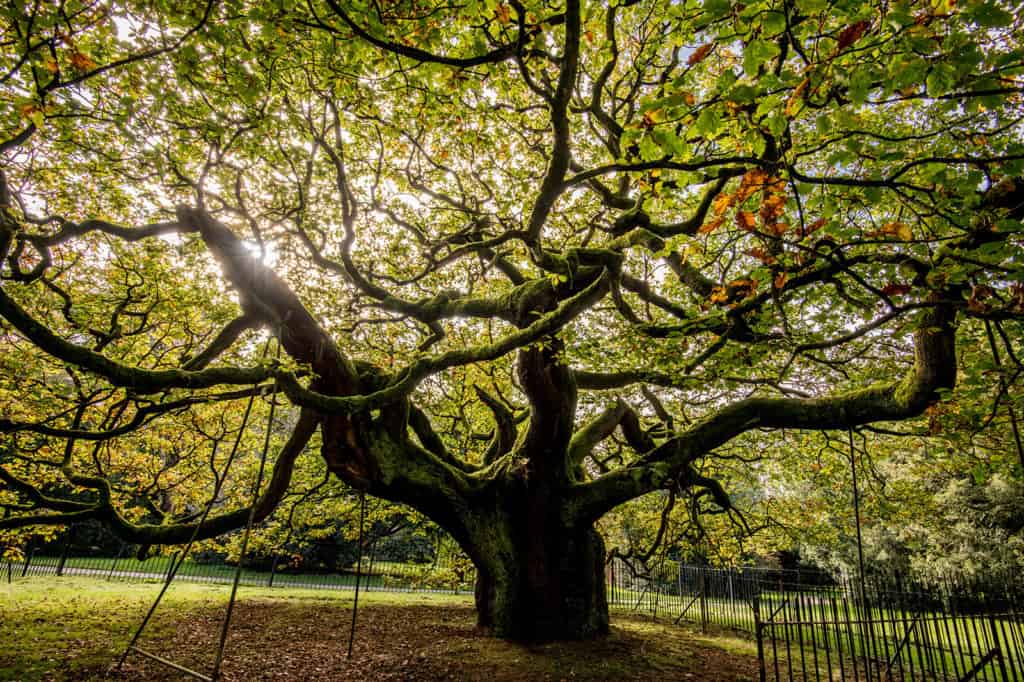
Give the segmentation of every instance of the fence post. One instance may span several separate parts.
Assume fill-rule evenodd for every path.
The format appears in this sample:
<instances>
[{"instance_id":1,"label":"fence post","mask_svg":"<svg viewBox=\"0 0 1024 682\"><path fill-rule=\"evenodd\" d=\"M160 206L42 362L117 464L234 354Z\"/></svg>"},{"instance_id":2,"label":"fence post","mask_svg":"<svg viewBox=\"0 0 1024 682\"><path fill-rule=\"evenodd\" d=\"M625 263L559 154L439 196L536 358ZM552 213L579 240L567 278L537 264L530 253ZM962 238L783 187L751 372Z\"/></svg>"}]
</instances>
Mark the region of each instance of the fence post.
<instances>
[{"instance_id":1,"label":"fence post","mask_svg":"<svg viewBox=\"0 0 1024 682\"><path fill-rule=\"evenodd\" d=\"M761 620L759 595L754 594L752 600L752 604L754 620L758 662L759 670L759 678L760 682L766 682L766 666L764 653L763 630L763 624Z\"/></svg>"},{"instance_id":2,"label":"fence post","mask_svg":"<svg viewBox=\"0 0 1024 682\"><path fill-rule=\"evenodd\" d=\"M62 576L69 551L74 536L75 526L71 525L65 537L65 541L61 553L56 571L57 577Z\"/></svg>"},{"instance_id":3,"label":"fence post","mask_svg":"<svg viewBox=\"0 0 1024 682\"><path fill-rule=\"evenodd\" d=\"M275 553L273 557L270 570L270 574L268 579L268 583L267 587L269 588L273 587L274 579L279 556Z\"/></svg>"},{"instance_id":4,"label":"fence post","mask_svg":"<svg viewBox=\"0 0 1024 682\"><path fill-rule=\"evenodd\" d=\"M7 566L7 581L9 585L12 581L12 570L13 562L8 561Z\"/></svg>"}]
</instances>

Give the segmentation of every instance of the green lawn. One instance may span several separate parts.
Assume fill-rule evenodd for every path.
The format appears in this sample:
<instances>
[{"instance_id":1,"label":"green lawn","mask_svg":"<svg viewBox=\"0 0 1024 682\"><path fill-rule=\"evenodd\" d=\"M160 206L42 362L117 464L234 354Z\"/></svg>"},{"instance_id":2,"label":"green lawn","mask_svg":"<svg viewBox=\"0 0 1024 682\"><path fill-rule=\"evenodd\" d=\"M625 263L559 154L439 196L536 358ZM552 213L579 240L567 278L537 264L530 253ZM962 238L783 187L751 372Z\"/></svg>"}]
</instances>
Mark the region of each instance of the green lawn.
<instances>
[{"instance_id":1,"label":"green lawn","mask_svg":"<svg viewBox=\"0 0 1024 682\"><path fill-rule=\"evenodd\" d=\"M170 569L171 556L154 556L142 561L129 557L118 558L106 557L70 557L65 560L63 574L116 579L149 580L162 580ZM442 590L457 589L471 591L471 584L467 582L458 585L452 581L428 581L424 584L420 577L431 568L430 564L418 564L364 559L360 584L368 589L413 587L417 586ZM344 573L291 573L282 569L273 574L274 587L313 587L321 589L352 589L356 580L354 566ZM197 562L188 558L178 570L178 577L192 581L227 582L233 581L235 566ZM37 556L31 560L28 575L55 574L60 561L56 556ZM243 568L240 579L243 584L270 586L270 571ZM14 577L19 576L23 566L15 563L11 568ZM7 568L0 565L0 579L6 579Z\"/></svg>"},{"instance_id":2,"label":"green lawn","mask_svg":"<svg viewBox=\"0 0 1024 682\"><path fill-rule=\"evenodd\" d=\"M45 653L59 644L76 653L73 664L88 670L118 653L159 588L159 580L133 584L98 579L110 571L163 576L167 568L167 557L140 562L133 560L67 560L64 577L38 576L21 579L0 586L0 654L0 679L27 679L53 662ZM837 670L840 649L845 660L867 654L878 661L896 660L896 669L925 668L962 673L990 649L990 625L988 619L923 614L905 638L914 616L892 620L890 614L874 609L870 615L875 638L872 648L866 624L817 626L777 625L765 633L776 637L775 648L768 642L770 668L776 659L799 661L799 651L805 651L804 664L795 663L795 669L831 666ZM702 607L713 632L721 636L728 628L746 631L740 640L752 638L754 621L748 604L710 597L703 600L649 590L616 588L609 593L615 613L671 621L685 608L684 625L700 624ZM352 597L352 590L322 589L352 587L353 575L277 575L272 590L265 587L269 573L243 571L247 599L272 599L290 603L324 602L347 605ZM166 608L171 612L223 608L227 592L224 585L233 576L233 568L188 562L182 566L183 575L217 576L222 585L177 581L170 591ZM409 570L410 564L377 562L362 584L370 587L365 604L402 605L425 603L469 604L468 597L440 593L388 592L390 576ZM786 595L767 592L761 596L762 619L775 613L777 622L797 617L794 610L776 612ZM13 601L30 604L38 614L27 622L23 617L18 631L11 631L12 613L5 613L5 604ZM822 601L809 612L802 606L801 619L833 621L829 602ZM1001 637L1024 643L1024 627L1000 621ZM81 646L98 627L103 634L104 647ZM859 618L852 612L839 614L840 621ZM152 633L160 635L161 619L155 621ZM33 565L51 565L52 557ZM0 581L6 581L6 572L0 569Z\"/></svg>"},{"instance_id":3,"label":"green lawn","mask_svg":"<svg viewBox=\"0 0 1024 682\"><path fill-rule=\"evenodd\" d=\"M75 679L77 671L94 669L116 662L159 590L161 584L108 582L86 577L66 576L59 578L38 577L15 580L8 585L5 575L0 585L0 680L41 680L58 667L64 679ZM176 582L168 592L146 632L147 640L169 636L182 614L204 609L221 611L226 605L229 591L226 586ZM245 586L240 597L249 600L268 600L305 604L351 604L353 593L316 590L289 589L286 595L277 590ZM440 605L468 605L469 599L462 595L370 592L360 596L360 603L369 606L427 604Z\"/></svg>"},{"instance_id":4,"label":"green lawn","mask_svg":"<svg viewBox=\"0 0 1024 682\"><path fill-rule=\"evenodd\" d=\"M753 680L756 673L755 647L748 639L705 635L644 616L614 616L611 636L590 642L523 645L490 638L476 628L471 597L462 595L368 592L361 600L355 654L350 661L344 654L350 620L352 592L243 588L237 603L225 665L225 680L288 679L345 681L350 680L400 679L513 681L540 680L635 680L698 679L713 671L714 680L735 682ZM116 676L111 669L159 588L157 583L128 584L67 575L61 578L33 578L0 584L0 680L168 680L181 678L138 656L131 657L125 672ZM144 638L145 646L171 659L208 672L229 590L225 586L174 583Z\"/></svg>"}]
</instances>

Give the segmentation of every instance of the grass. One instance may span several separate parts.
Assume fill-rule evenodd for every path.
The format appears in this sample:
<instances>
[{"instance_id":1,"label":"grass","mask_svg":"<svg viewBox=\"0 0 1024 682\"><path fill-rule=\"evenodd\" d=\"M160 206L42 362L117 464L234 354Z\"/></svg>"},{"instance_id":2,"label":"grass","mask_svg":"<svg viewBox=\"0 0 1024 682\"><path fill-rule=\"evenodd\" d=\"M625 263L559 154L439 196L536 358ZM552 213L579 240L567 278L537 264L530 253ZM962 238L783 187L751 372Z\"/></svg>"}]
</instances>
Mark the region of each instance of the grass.
<instances>
[{"instance_id":1,"label":"grass","mask_svg":"<svg viewBox=\"0 0 1024 682\"><path fill-rule=\"evenodd\" d=\"M153 583L111 583L86 577L65 576L60 578L28 578L0 585L0 680L31 680L44 678L57 668L75 680L81 672L108 666L119 657L159 590L160 585ZM224 609L229 591L223 586L181 582L173 584L146 633L148 640L158 640L173 634L176 618L196 611ZM244 599L306 604L351 602L351 594L296 589L283 598L280 592L268 589L246 587ZM455 595L371 592L360 596L366 605L389 606L466 604L466 598Z\"/></svg>"},{"instance_id":2,"label":"grass","mask_svg":"<svg viewBox=\"0 0 1024 682\"><path fill-rule=\"evenodd\" d=\"M12 586L0 584L0 679L37 679L56 665L74 679L116 659L159 587L156 583L126 585L73 574L58 578L51 575L16 581ZM928 613L921 618L902 650L897 664L962 672L987 651L988 620ZM326 579L342 576L278 576L273 589L264 588L266 574L255 574L261 577L243 591L245 600L302 621L302 613L328 603L333 611L349 607L352 591L323 590L323 586L338 587L344 583L324 584ZM650 623L652 614L661 615L660 627L689 605L683 625L694 629L700 618L701 601L688 596L618 589L608 595L615 598L613 619L636 634ZM197 584L183 580L175 583L166 605L167 618L157 618L149 634L159 640L173 637L183 623L199 614L214 626L222 615L227 593L223 585ZM703 601L714 634L703 636L690 631L690 641L712 646L737 656L751 656L756 650L752 640L752 611L735 602L709 597ZM793 661L793 670L826 666L821 628L778 625L766 634L777 636L776 647L767 642L768 667ZM372 590L361 601L370 609L399 609L395 613L380 615L382 621L414 618L400 610L416 607L469 609L469 597L438 593L387 592ZM873 610L872 620L879 648L872 657L884 661L891 660L910 622L881 621L881 611ZM845 626L829 626L832 668L837 668L835 635L841 634L844 660L852 654L863 655L862 625ZM831 620L831 610L823 606L807 610L806 601L803 611L778 611L778 622L797 617ZM766 618L784 601L779 594L762 593L762 616ZM480 643L472 639L464 645L484 659L516 654L478 651ZM1005 626L1014 640L1024 641L1020 624ZM380 563L381 573L401 570L402 564ZM660 659L662 647L652 651L649 662L654 665ZM614 663L604 660L605 673L613 674ZM6 602L18 603L18 612L7 611ZM74 655L54 658L62 647ZM747 631L738 636L728 628ZM378 573L373 579L378 586L382 578ZM934 647L942 639L941 654ZM810 643L817 642L817 657ZM273 627L275 619L268 618L268 627ZM273 649L273 641L263 648Z\"/></svg>"},{"instance_id":3,"label":"grass","mask_svg":"<svg viewBox=\"0 0 1024 682\"><path fill-rule=\"evenodd\" d=\"M170 568L171 556L156 556L140 561L132 557L70 557L65 560L63 571L65 575L90 575L94 577L129 577L135 579L163 580ZM360 584L369 589L412 585L430 565L387 561L364 561ZM352 589L356 579L354 572L338 573L291 573L279 569L273 576L273 586L308 587L320 589ZM188 558L178 570L178 578L204 582L232 582L236 570L234 566L198 562ZM33 557L29 569L29 575L55 574L59 563L58 556ZM257 586L270 584L271 572L242 568L240 580L243 584ZM429 585L439 590L454 589L455 585L446 582ZM13 574L19 575L21 565L13 565ZM471 584L467 583L458 587L466 591L471 590ZM0 565L0 570L6 573L5 565Z\"/></svg>"},{"instance_id":4,"label":"grass","mask_svg":"<svg viewBox=\"0 0 1024 682\"><path fill-rule=\"evenodd\" d=\"M613 634L593 642L567 642L537 645L516 644L488 637L475 628L470 597L462 595L370 592L361 598L355 652L351 662L343 656L351 614L351 593L307 590L275 590L244 587L234 616L225 667L225 680L274 679L370 680L383 679L517 681L521 680L700 679L733 680L750 680L756 676L755 644L739 637L706 635L645 617L613 614ZM111 583L84 577L65 576L26 579L0 584L0 680L112 680L112 668L160 585ZM164 656L208 671L228 595L225 586L182 583L173 586L144 637L144 645ZM177 679L167 671L134 655L117 680Z\"/></svg>"}]
</instances>

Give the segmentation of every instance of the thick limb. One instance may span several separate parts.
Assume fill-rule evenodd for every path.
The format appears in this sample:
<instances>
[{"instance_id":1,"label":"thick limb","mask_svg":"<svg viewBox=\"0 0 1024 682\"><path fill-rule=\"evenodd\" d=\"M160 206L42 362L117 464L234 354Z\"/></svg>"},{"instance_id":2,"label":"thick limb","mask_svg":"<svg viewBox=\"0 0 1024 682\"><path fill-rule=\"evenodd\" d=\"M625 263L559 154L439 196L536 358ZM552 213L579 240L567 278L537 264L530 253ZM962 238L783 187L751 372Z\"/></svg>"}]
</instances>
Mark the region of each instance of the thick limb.
<instances>
[{"instance_id":1,"label":"thick limb","mask_svg":"<svg viewBox=\"0 0 1024 682\"><path fill-rule=\"evenodd\" d=\"M83 508L73 510L65 505L50 505L38 490L28 496L41 500L41 506L56 510L56 513L40 513L0 519L0 529L20 528L35 525L61 525L91 519L102 521L126 542L145 544L185 544L195 532L197 539L207 539L243 527L252 509L247 507L216 515L200 523L136 524L129 521L119 512L111 498L110 484L105 478L81 475L68 471L70 483L95 490L98 494L98 501ZM303 411L288 440L277 455L267 487L255 502L255 521L261 521L270 515L282 499L290 483L295 461L305 448L313 434L318 423L318 417L310 411Z\"/></svg>"},{"instance_id":2,"label":"thick limb","mask_svg":"<svg viewBox=\"0 0 1024 682\"><path fill-rule=\"evenodd\" d=\"M872 422L907 419L918 415L938 399L938 391L954 387L956 376L955 336L955 312L950 305L940 305L925 312L914 337L915 364L902 379L845 393L812 399L790 398L752 398L730 404L697 422L689 429L664 443L630 466L616 470L592 482L577 486L573 500L567 507L567 521L595 519L617 505L651 491L664 487L684 474L690 463L746 431L757 428L844 429Z\"/></svg>"}]
</instances>

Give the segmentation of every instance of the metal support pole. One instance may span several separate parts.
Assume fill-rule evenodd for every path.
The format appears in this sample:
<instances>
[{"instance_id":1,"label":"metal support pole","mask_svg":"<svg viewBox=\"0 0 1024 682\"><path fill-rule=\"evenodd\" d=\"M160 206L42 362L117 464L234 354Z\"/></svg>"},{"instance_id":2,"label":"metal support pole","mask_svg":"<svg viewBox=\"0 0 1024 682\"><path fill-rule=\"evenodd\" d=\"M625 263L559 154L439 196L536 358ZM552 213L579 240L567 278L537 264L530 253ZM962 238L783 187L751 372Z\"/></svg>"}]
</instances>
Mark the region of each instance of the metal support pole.
<instances>
[{"instance_id":1,"label":"metal support pole","mask_svg":"<svg viewBox=\"0 0 1024 682\"><path fill-rule=\"evenodd\" d=\"M74 534L75 526L71 525L66 535L61 555L59 559L56 571L56 576L62 576Z\"/></svg>"},{"instance_id":2,"label":"metal support pole","mask_svg":"<svg viewBox=\"0 0 1024 682\"><path fill-rule=\"evenodd\" d=\"M353 609L347 653L347 658L351 658L352 654L357 617L361 570L363 555L363 539L365 515L365 492L360 491L360 517L359 528L357 565Z\"/></svg>"},{"instance_id":3,"label":"metal support pole","mask_svg":"<svg viewBox=\"0 0 1024 682\"><path fill-rule=\"evenodd\" d=\"M1024 444L1021 437L1017 416L1012 404L1007 394L1007 409L1011 424L1011 428L1017 452L1020 462L1021 472L1024 473ZM992 330L991 321L985 320L986 333L995 364L999 372L999 382L1002 390L1005 394L1008 388L1006 378L1003 374L1003 369L1001 359Z\"/></svg>"},{"instance_id":4,"label":"metal support pole","mask_svg":"<svg viewBox=\"0 0 1024 682\"><path fill-rule=\"evenodd\" d=\"M168 565L168 569L165 578L166 583L170 583L174 576L177 569L175 568L176 562L181 553L177 551L172 554ZM178 566L185 561L185 557L181 555L181 561Z\"/></svg>"},{"instance_id":5,"label":"metal support pole","mask_svg":"<svg viewBox=\"0 0 1024 682\"><path fill-rule=\"evenodd\" d=\"M279 555L275 554L272 560L269 578L267 588L273 588L274 579L279 558Z\"/></svg>"},{"instance_id":6,"label":"metal support pole","mask_svg":"<svg viewBox=\"0 0 1024 682\"><path fill-rule=\"evenodd\" d=\"M28 553L27 551L25 562L22 569L21 577L26 577L28 570L34 554L34 546L30 541L28 548Z\"/></svg>"},{"instance_id":7,"label":"metal support pole","mask_svg":"<svg viewBox=\"0 0 1024 682\"><path fill-rule=\"evenodd\" d=\"M276 386L270 397L270 405L257 477L254 484L252 500L249 513L240 548L238 562L234 576L229 600L221 630L218 648L211 676L212 680L218 681L235 602L248 544L255 518L260 490L264 477L276 404ZM280 356L280 343L277 350Z\"/></svg>"},{"instance_id":8,"label":"metal support pole","mask_svg":"<svg viewBox=\"0 0 1024 682\"><path fill-rule=\"evenodd\" d=\"M752 600L752 605L754 618L759 672L759 682L766 682L766 678L767 672L766 667L763 636L763 625L760 614L760 601L759 596L755 594Z\"/></svg>"},{"instance_id":9,"label":"metal support pole","mask_svg":"<svg viewBox=\"0 0 1024 682\"><path fill-rule=\"evenodd\" d=\"M860 508L859 499L859 493L853 437L852 429L848 431L848 436L850 452L850 461L854 504L858 559L859 583L861 595L861 603L864 604L866 595L864 559L863 553Z\"/></svg>"},{"instance_id":10,"label":"metal support pole","mask_svg":"<svg viewBox=\"0 0 1024 682\"><path fill-rule=\"evenodd\" d=\"M115 571L119 561L125 552L126 544L122 542L118 553L112 562L111 567L108 573L107 578L108 581L111 580Z\"/></svg>"}]
</instances>

